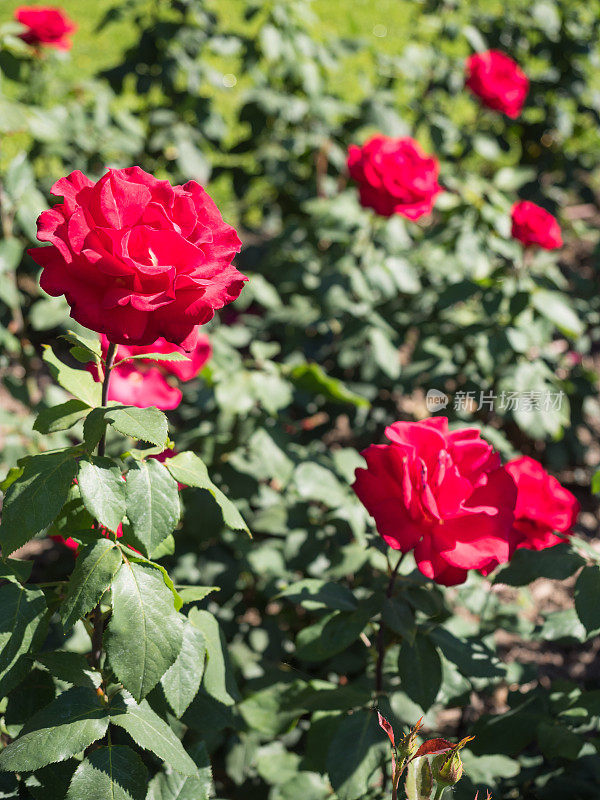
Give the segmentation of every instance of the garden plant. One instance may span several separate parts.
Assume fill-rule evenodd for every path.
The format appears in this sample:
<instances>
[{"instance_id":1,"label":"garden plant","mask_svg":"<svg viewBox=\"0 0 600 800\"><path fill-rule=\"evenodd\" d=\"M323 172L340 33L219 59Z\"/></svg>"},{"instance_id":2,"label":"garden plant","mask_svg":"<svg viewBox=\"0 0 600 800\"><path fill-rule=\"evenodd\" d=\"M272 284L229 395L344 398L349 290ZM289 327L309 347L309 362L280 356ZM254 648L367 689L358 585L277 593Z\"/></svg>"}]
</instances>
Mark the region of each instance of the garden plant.
<instances>
[{"instance_id":1,"label":"garden plant","mask_svg":"<svg viewBox=\"0 0 600 800\"><path fill-rule=\"evenodd\" d=\"M0 798L67 800L596 800L600 784L600 553L597 516L600 485L598 238L600 175L600 0L380 1L371 4L292 0L65 0L64 7L3 2L0 22Z\"/></svg>"}]
</instances>

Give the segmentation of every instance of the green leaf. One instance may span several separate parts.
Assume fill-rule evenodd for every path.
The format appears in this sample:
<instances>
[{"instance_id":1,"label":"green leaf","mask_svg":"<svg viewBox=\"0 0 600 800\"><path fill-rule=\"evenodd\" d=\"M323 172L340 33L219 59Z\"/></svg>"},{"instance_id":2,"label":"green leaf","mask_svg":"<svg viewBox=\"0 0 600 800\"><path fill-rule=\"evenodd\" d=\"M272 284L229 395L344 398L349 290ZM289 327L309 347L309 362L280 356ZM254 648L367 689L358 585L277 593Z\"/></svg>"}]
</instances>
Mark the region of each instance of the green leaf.
<instances>
[{"instance_id":1,"label":"green leaf","mask_svg":"<svg viewBox=\"0 0 600 800\"><path fill-rule=\"evenodd\" d=\"M186 451L166 460L165 465L175 480L184 485L204 489L210 492L220 507L223 515L223 520L226 525L233 530L240 530L250 533L248 528L237 508L210 479L206 466L198 456L190 451Z\"/></svg>"},{"instance_id":2,"label":"green leaf","mask_svg":"<svg viewBox=\"0 0 600 800\"><path fill-rule=\"evenodd\" d=\"M115 367L121 364L134 360L149 360L157 362L177 362L190 361L189 357L182 353L177 351L174 351L170 353L146 353L134 355L131 355L121 359L114 364Z\"/></svg>"},{"instance_id":3,"label":"green leaf","mask_svg":"<svg viewBox=\"0 0 600 800\"><path fill-rule=\"evenodd\" d=\"M74 775L65 800L146 800L147 770L139 756L130 747L121 745L110 745L101 747L93 751L81 762Z\"/></svg>"},{"instance_id":4,"label":"green leaf","mask_svg":"<svg viewBox=\"0 0 600 800\"><path fill-rule=\"evenodd\" d=\"M87 459L83 459L79 462L78 477L78 483L82 500L88 512L103 526L115 533L126 512L126 485L119 468L111 459L91 456Z\"/></svg>"},{"instance_id":5,"label":"green leaf","mask_svg":"<svg viewBox=\"0 0 600 800\"><path fill-rule=\"evenodd\" d=\"M583 324L571 306L566 295L560 292L542 289L538 289L531 295L532 303L537 311L549 320L563 333L567 336L574 338L581 336L584 332L584 328Z\"/></svg>"},{"instance_id":6,"label":"green leaf","mask_svg":"<svg viewBox=\"0 0 600 800\"><path fill-rule=\"evenodd\" d=\"M49 764L65 760L81 752L91 744L104 736L108 727L108 713L94 689L84 687L75 687L66 691L30 719L17 739L0 752L0 771L23 772L34 771Z\"/></svg>"},{"instance_id":7,"label":"green leaf","mask_svg":"<svg viewBox=\"0 0 600 800\"><path fill-rule=\"evenodd\" d=\"M184 604L201 601L206 597L213 592L220 591L220 587L212 586L177 586L176 588Z\"/></svg>"},{"instance_id":8,"label":"green leaf","mask_svg":"<svg viewBox=\"0 0 600 800\"><path fill-rule=\"evenodd\" d=\"M433 787L433 781L432 774L429 762L427 758L420 758L409 763L406 775L405 787L407 800L429 800Z\"/></svg>"},{"instance_id":9,"label":"green leaf","mask_svg":"<svg viewBox=\"0 0 600 800\"><path fill-rule=\"evenodd\" d=\"M326 374L320 365L313 363L298 364L291 370L290 377L295 386L312 394L321 394L330 402L347 403L359 407L370 407L369 400L349 390L341 381Z\"/></svg>"},{"instance_id":10,"label":"green leaf","mask_svg":"<svg viewBox=\"0 0 600 800\"><path fill-rule=\"evenodd\" d=\"M585 563L583 558L573 551L568 543L556 545L538 552L524 549L518 549L508 565L496 574L494 578L494 584L505 584L511 586L524 586L541 577L557 580L563 580L571 576Z\"/></svg>"},{"instance_id":11,"label":"green leaf","mask_svg":"<svg viewBox=\"0 0 600 800\"><path fill-rule=\"evenodd\" d=\"M133 563L138 563L146 565L155 569L161 574L165 585L172 592L175 610L179 611L183 605L183 601L176 589L172 579L166 569L161 565L144 556L140 553L124 544L123 539L119 540L118 545L124 553L126 553L129 559Z\"/></svg>"},{"instance_id":12,"label":"green leaf","mask_svg":"<svg viewBox=\"0 0 600 800\"><path fill-rule=\"evenodd\" d=\"M450 631L442 628L437 628L431 632L431 637L441 650L444 656L458 667L459 671L467 677L491 678L505 676L506 670L503 665L490 649L482 642L474 638L468 640L454 636Z\"/></svg>"},{"instance_id":13,"label":"green leaf","mask_svg":"<svg viewBox=\"0 0 600 800\"><path fill-rule=\"evenodd\" d=\"M34 564L33 560L7 559L0 562L0 578L8 580L15 580L21 583L25 583L30 577Z\"/></svg>"},{"instance_id":14,"label":"green leaf","mask_svg":"<svg viewBox=\"0 0 600 800\"><path fill-rule=\"evenodd\" d=\"M89 411L89 406L80 400L76 399L71 399L59 405L44 409L39 413L33 425L33 429L43 434L46 434L69 429L82 419Z\"/></svg>"},{"instance_id":15,"label":"green leaf","mask_svg":"<svg viewBox=\"0 0 600 800\"><path fill-rule=\"evenodd\" d=\"M12 484L21 477L23 471L23 467L11 467L8 472L4 480L0 484L0 492L1 490L4 494Z\"/></svg>"},{"instance_id":16,"label":"green leaf","mask_svg":"<svg viewBox=\"0 0 600 800\"><path fill-rule=\"evenodd\" d=\"M28 655L45 621L46 603L43 592L37 589L23 587L18 583L12 581L0 587L0 696L5 696L19 683L31 667Z\"/></svg>"},{"instance_id":17,"label":"green leaf","mask_svg":"<svg viewBox=\"0 0 600 800\"><path fill-rule=\"evenodd\" d=\"M8 556L49 525L59 513L67 498L71 484L77 472L77 464L72 451L49 453L33 456L27 460L21 477L10 486L4 499L0 539L3 556Z\"/></svg>"},{"instance_id":18,"label":"green leaf","mask_svg":"<svg viewBox=\"0 0 600 800\"><path fill-rule=\"evenodd\" d=\"M57 764L52 764L37 771L28 777L25 782L32 797L36 800L64 800L74 773L79 763L76 759L70 759Z\"/></svg>"},{"instance_id":19,"label":"green leaf","mask_svg":"<svg viewBox=\"0 0 600 800\"><path fill-rule=\"evenodd\" d=\"M151 554L174 529L179 521L181 511L177 483L162 463L154 459L142 462L136 462L127 474L126 485L126 505L127 515L132 527L134 543L145 555Z\"/></svg>"},{"instance_id":20,"label":"green leaf","mask_svg":"<svg viewBox=\"0 0 600 800\"><path fill-rule=\"evenodd\" d=\"M100 672L91 668L83 654L68 651L51 651L36 655L36 661L46 667L53 677L76 686L85 686L96 689L101 685L102 678Z\"/></svg>"},{"instance_id":21,"label":"green leaf","mask_svg":"<svg viewBox=\"0 0 600 800\"><path fill-rule=\"evenodd\" d=\"M600 567L596 566L586 566L579 575L575 586L575 607L579 618L589 635L597 633L600 629Z\"/></svg>"},{"instance_id":22,"label":"green leaf","mask_svg":"<svg viewBox=\"0 0 600 800\"><path fill-rule=\"evenodd\" d=\"M64 630L68 631L74 626L78 619L82 618L92 610L99 602L105 592L109 589L114 578L122 563L122 557L120 549L110 540L101 537L93 544L80 549L76 563L68 584L66 598L60 610Z\"/></svg>"},{"instance_id":23,"label":"green leaf","mask_svg":"<svg viewBox=\"0 0 600 800\"><path fill-rule=\"evenodd\" d=\"M392 631L405 639L410 643L414 642L416 631L415 615L409 604L404 600L397 598L386 598L383 609L383 622Z\"/></svg>"},{"instance_id":24,"label":"green leaf","mask_svg":"<svg viewBox=\"0 0 600 800\"><path fill-rule=\"evenodd\" d=\"M317 579L309 578L293 583L278 594L276 598L285 598L293 603L298 603L308 610L330 609L346 611L354 611L357 607L357 600L348 588L340 584Z\"/></svg>"},{"instance_id":25,"label":"green leaf","mask_svg":"<svg viewBox=\"0 0 600 800\"><path fill-rule=\"evenodd\" d=\"M400 688L415 702L419 704L424 711L428 710L436 699L442 680L442 669L441 660L436 647L428 635L418 632L412 645L405 641L401 646L398 663L398 674L400 678Z\"/></svg>"},{"instance_id":26,"label":"green leaf","mask_svg":"<svg viewBox=\"0 0 600 800\"><path fill-rule=\"evenodd\" d=\"M146 800L207 800L211 797L212 781L211 767L206 748L203 742L199 742L191 748L190 753L198 769L197 775L193 777L187 777L177 773L158 773L149 784Z\"/></svg>"},{"instance_id":27,"label":"green leaf","mask_svg":"<svg viewBox=\"0 0 600 800\"><path fill-rule=\"evenodd\" d=\"M322 503L329 508L336 508L348 506L348 489L338 479L332 471L315 462L305 461L295 469L294 479L299 493L302 499Z\"/></svg>"},{"instance_id":28,"label":"green leaf","mask_svg":"<svg viewBox=\"0 0 600 800\"><path fill-rule=\"evenodd\" d=\"M239 696L226 655L226 644L218 623L215 617L207 611L194 608L189 611L189 620L203 635L205 641L207 658L204 674L203 685L206 692L219 702L227 706L233 705Z\"/></svg>"},{"instance_id":29,"label":"green leaf","mask_svg":"<svg viewBox=\"0 0 600 800\"><path fill-rule=\"evenodd\" d=\"M117 677L138 702L152 689L177 658L182 644L182 623L175 610L173 596L166 586L160 573L151 567L129 562L120 569L112 585L113 612L105 636L106 652L111 666Z\"/></svg>"},{"instance_id":30,"label":"green leaf","mask_svg":"<svg viewBox=\"0 0 600 800\"><path fill-rule=\"evenodd\" d=\"M130 697L119 695L111 701L110 718L112 723L124 729L141 748L149 750L174 769L184 775L194 776L198 773L196 766L192 760L187 754L181 742L166 722L153 711L147 701L142 701L139 705Z\"/></svg>"},{"instance_id":31,"label":"green leaf","mask_svg":"<svg viewBox=\"0 0 600 800\"><path fill-rule=\"evenodd\" d=\"M353 612L334 612L325 616L313 624L301 630L296 639L296 658L305 661L322 661L348 648L357 640L372 616L373 610L369 603L360 607Z\"/></svg>"},{"instance_id":32,"label":"green leaf","mask_svg":"<svg viewBox=\"0 0 600 800\"><path fill-rule=\"evenodd\" d=\"M165 696L177 718L181 717L199 690L204 670L206 647L203 634L186 619L184 623L182 648L175 662L161 678L161 682Z\"/></svg>"},{"instance_id":33,"label":"green leaf","mask_svg":"<svg viewBox=\"0 0 600 800\"><path fill-rule=\"evenodd\" d=\"M101 384L95 381L92 376L87 370L71 368L58 359L49 346L44 345L43 359L48 365L51 373L55 380L66 390L88 406L92 407L99 406L101 402Z\"/></svg>"},{"instance_id":34,"label":"green leaf","mask_svg":"<svg viewBox=\"0 0 600 800\"><path fill-rule=\"evenodd\" d=\"M360 710L343 719L330 745L327 757L327 770L332 785L339 800L358 800L366 795L376 773L380 771L382 755L382 739L376 716L372 711Z\"/></svg>"},{"instance_id":35,"label":"green leaf","mask_svg":"<svg viewBox=\"0 0 600 800\"><path fill-rule=\"evenodd\" d=\"M66 340L72 345L70 351L74 358L83 363L87 363L91 361L99 362L102 356L101 343L99 337L84 337L72 331L69 331L65 334L60 337Z\"/></svg>"},{"instance_id":36,"label":"green leaf","mask_svg":"<svg viewBox=\"0 0 600 800\"><path fill-rule=\"evenodd\" d=\"M84 435L86 446L90 451L97 445L105 430L107 424L111 424L118 432L133 439L148 442L163 449L167 446L168 434L168 426L167 419L163 412L154 407L140 408L134 406L110 405L109 407L96 409L89 414L84 425Z\"/></svg>"}]
</instances>

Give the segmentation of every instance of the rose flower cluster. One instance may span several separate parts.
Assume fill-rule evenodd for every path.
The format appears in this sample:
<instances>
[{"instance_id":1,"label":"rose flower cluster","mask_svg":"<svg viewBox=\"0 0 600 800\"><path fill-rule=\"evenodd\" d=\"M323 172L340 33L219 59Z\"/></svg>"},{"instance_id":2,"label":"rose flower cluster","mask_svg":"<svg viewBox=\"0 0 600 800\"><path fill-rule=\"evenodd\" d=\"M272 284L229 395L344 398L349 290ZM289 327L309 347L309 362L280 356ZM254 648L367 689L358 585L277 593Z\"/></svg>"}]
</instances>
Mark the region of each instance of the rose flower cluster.
<instances>
[{"instance_id":1,"label":"rose flower cluster","mask_svg":"<svg viewBox=\"0 0 600 800\"><path fill-rule=\"evenodd\" d=\"M500 457L475 429L449 430L447 417L435 417L417 423L397 422L385 429L389 444L372 444L362 454L368 466L357 469L353 489L375 521L378 532L391 548L404 552L413 551L418 568L427 577L443 585L454 585L465 582L469 569L487 574L500 564L508 562L517 548L539 550L564 541L556 532L568 535L577 518L579 505L575 497L533 459L522 457L502 466Z\"/></svg>"}]
</instances>

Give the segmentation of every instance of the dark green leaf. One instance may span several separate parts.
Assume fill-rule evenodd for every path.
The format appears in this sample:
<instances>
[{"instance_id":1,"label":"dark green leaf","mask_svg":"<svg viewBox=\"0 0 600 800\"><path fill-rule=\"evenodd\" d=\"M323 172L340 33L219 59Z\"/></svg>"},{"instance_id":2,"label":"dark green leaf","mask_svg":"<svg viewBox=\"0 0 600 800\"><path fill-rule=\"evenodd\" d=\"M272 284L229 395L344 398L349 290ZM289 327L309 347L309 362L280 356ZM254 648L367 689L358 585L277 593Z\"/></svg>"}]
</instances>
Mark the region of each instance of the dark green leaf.
<instances>
[{"instance_id":1,"label":"dark green leaf","mask_svg":"<svg viewBox=\"0 0 600 800\"><path fill-rule=\"evenodd\" d=\"M353 612L334 612L325 616L315 623L301 630L296 638L296 658L305 661L322 661L348 648L357 640L372 616L372 609L369 604Z\"/></svg>"},{"instance_id":2,"label":"dark green leaf","mask_svg":"<svg viewBox=\"0 0 600 800\"><path fill-rule=\"evenodd\" d=\"M182 642L182 623L174 607L173 595L166 586L160 572L149 566L128 562L119 571L112 585L113 612L105 636L105 646L110 665L119 679L138 702L152 689L176 659L180 651Z\"/></svg>"},{"instance_id":3,"label":"dark green leaf","mask_svg":"<svg viewBox=\"0 0 600 800\"><path fill-rule=\"evenodd\" d=\"M494 584L502 583L511 586L524 586L541 577L557 580L563 580L569 577L585 563L581 556L571 550L569 544L565 543L538 552L524 549L518 549L509 564L494 576Z\"/></svg>"},{"instance_id":4,"label":"dark green leaf","mask_svg":"<svg viewBox=\"0 0 600 800\"><path fill-rule=\"evenodd\" d=\"M179 521L180 509L178 489L176 481L162 464L153 458L147 461L135 463L127 474L126 485L126 503L127 515L132 527L133 543L146 555L152 554L165 538L171 534Z\"/></svg>"},{"instance_id":5,"label":"dark green leaf","mask_svg":"<svg viewBox=\"0 0 600 800\"><path fill-rule=\"evenodd\" d=\"M400 679L400 688L415 702L419 704L424 711L428 710L436 699L442 680L442 667L440 658L435 645L429 636L423 633L418 632L412 645L407 642L403 642L400 651L398 663L398 672Z\"/></svg>"},{"instance_id":6,"label":"dark green leaf","mask_svg":"<svg viewBox=\"0 0 600 800\"><path fill-rule=\"evenodd\" d=\"M80 400L76 399L71 399L59 405L42 410L38 415L33 425L33 429L43 434L46 434L69 429L84 417L89 411L89 406Z\"/></svg>"},{"instance_id":7,"label":"dark green leaf","mask_svg":"<svg viewBox=\"0 0 600 800\"><path fill-rule=\"evenodd\" d=\"M600 567L595 566L587 566L583 569L578 577L575 589L575 605L578 617L584 626L588 634L597 633L600 629Z\"/></svg>"},{"instance_id":8,"label":"dark green leaf","mask_svg":"<svg viewBox=\"0 0 600 800\"><path fill-rule=\"evenodd\" d=\"M109 404L109 408L102 408L94 409L87 417L84 426L84 436L86 447L90 452L95 448L105 431L107 424L111 424L119 433L137 440L148 442L162 449L166 448L168 436L168 425L166 417L163 412L153 407L145 408L140 408L115 404Z\"/></svg>"},{"instance_id":9,"label":"dark green leaf","mask_svg":"<svg viewBox=\"0 0 600 800\"><path fill-rule=\"evenodd\" d=\"M194 777L187 777L177 773L158 773L150 783L146 800L207 800L211 797L212 779L210 763L204 742L199 742L190 749L190 754L198 768L198 774Z\"/></svg>"},{"instance_id":10,"label":"dark green leaf","mask_svg":"<svg viewBox=\"0 0 600 800\"><path fill-rule=\"evenodd\" d=\"M102 746L91 752L78 767L74 775L65 800L146 800L147 770L139 756L130 747L119 745Z\"/></svg>"},{"instance_id":11,"label":"dark green leaf","mask_svg":"<svg viewBox=\"0 0 600 800\"><path fill-rule=\"evenodd\" d=\"M395 633L404 638L410 643L414 641L416 630L415 615L409 604L405 601L399 598L386 598L383 609L383 621L386 626Z\"/></svg>"},{"instance_id":12,"label":"dark green leaf","mask_svg":"<svg viewBox=\"0 0 600 800\"><path fill-rule=\"evenodd\" d=\"M10 486L4 499L2 521L0 528L0 541L4 557L9 555L50 524L59 513L67 498L71 484L77 472L77 463L71 451L64 451L33 456L27 460L21 477Z\"/></svg>"},{"instance_id":13,"label":"dark green leaf","mask_svg":"<svg viewBox=\"0 0 600 800\"><path fill-rule=\"evenodd\" d=\"M293 583L278 594L277 597L283 597L293 603L297 603L309 610L317 610L326 608L345 611L354 611L357 607L356 599L350 590L341 584L310 578Z\"/></svg>"},{"instance_id":14,"label":"dark green leaf","mask_svg":"<svg viewBox=\"0 0 600 800\"><path fill-rule=\"evenodd\" d=\"M327 757L327 769L331 783L339 800L357 800L366 796L373 779L380 770L382 761L382 738L375 714L371 711L361 710L343 719L330 745Z\"/></svg>"},{"instance_id":15,"label":"dark green leaf","mask_svg":"<svg viewBox=\"0 0 600 800\"><path fill-rule=\"evenodd\" d=\"M31 667L27 656L36 640L38 632L42 630L45 622L46 603L43 591L24 587L15 582L10 582L0 587L0 693L3 697L16 686Z\"/></svg>"},{"instance_id":16,"label":"dark green leaf","mask_svg":"<svg viewBox=\"0 0 600 800\"><path fill-rule=\"evenodd\" d=\"M0 752L0 770L4 771L21 772L34 771L49 764L65 760L79 753L106 733L108 726L108 713L95 691L86 687L75 687L65 692L29 720L18 739L13 742Z\"/></svg>"},{"instance_id":17,"label":"dark green leaf","mask_svg":"<svg viewBox=\"0 0 600 800\"><path fill-rule=\"evenodd\" d=\"M122 557L120 549L110 540L101 538L94 543L83 548L79 551L74 570L70 577L67 589L67 594L60 611L64 630L69 631L76 622L90 612L98 603L111 584L122 563Z\"/></svg>"},{"instance_id":18,"label":"dark green leaf","mask_svg":"<svg viewBox=\"0 0 600 800\"><path fill-rule=\"evenodd\" d=\"M500 677L505 674L505 669L496 656L480 641L473 639L462 639L453 635L449 631L442 628L437 628L431 633L431 637L439 647L446 658L457 666L460 672L467 677L478 677L489 678Z\"/></svg>"}]
</instances>

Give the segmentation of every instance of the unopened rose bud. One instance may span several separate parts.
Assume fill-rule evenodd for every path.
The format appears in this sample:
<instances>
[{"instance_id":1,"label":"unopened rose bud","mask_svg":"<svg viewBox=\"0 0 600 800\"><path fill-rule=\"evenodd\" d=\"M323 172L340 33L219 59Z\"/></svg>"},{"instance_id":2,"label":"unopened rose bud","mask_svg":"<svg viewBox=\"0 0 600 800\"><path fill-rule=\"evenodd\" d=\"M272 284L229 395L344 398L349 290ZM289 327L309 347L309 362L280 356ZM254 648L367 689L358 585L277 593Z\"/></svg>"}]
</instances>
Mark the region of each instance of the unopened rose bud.
<instances>
[{"instance_id":1,"label":"unopened rose bud","mask_svg":"<svg viewBox=\"0 0 600 800\"><path fill-rule=\"evenodd\" d=\"M401 760L410 759L415 754L419 747L417 739L418 732L422 725L422 717L408 733L404 735L397 748Z\"/></svg>"},{"instance_id":2,"label":"unopened rose bud","mask_svg":"<svg viewBox=\"0 0 600 800\"><path fill-rule=\"evenodd\" d=\"M450 753L438 755L433 759L431 764L433 777L439 785L446 787L452 786L458 783L463 773L463 764L460 755L458 751L451 751Z\"/></svg>"}]
</instances>

